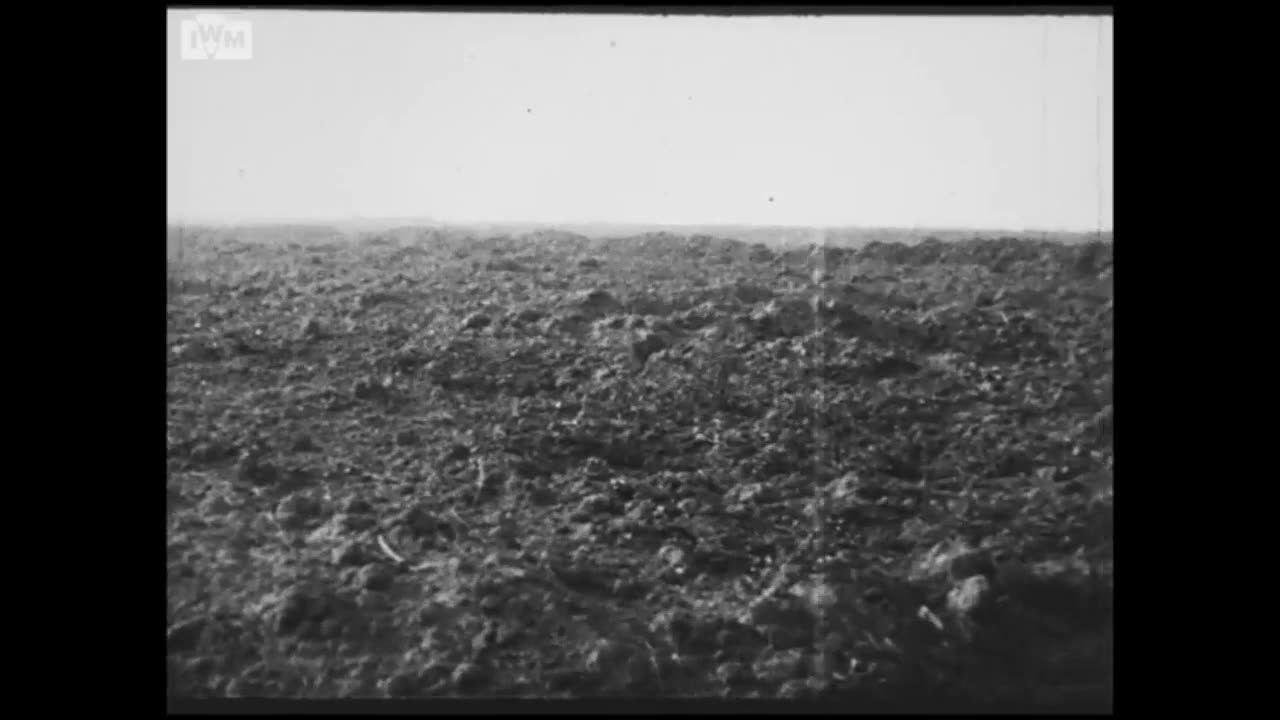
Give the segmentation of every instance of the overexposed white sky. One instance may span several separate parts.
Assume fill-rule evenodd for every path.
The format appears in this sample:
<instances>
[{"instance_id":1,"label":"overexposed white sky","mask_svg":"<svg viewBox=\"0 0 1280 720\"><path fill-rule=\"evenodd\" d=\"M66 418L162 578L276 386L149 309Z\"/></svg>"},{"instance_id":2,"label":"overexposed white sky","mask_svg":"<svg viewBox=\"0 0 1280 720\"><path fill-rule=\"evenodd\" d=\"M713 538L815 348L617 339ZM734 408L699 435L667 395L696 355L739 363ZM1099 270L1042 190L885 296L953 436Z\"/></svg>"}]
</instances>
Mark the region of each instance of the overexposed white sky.
<instances>
[{"instance_id":1,"label":"overexposed white sky","mask_svg":"<svg viewBox=\"0 0 1280 720\"><path fill-rule=\"evenodd\" d=\"M180 22L193 12L168 12L168 204L170 220L304 220L421 216L454 221L489 221L918 226L1091 230L1112 228L1113 35L1111 17L718 17L249 11L222 14L252 23L252 59L186 61L179 57Z\"/></svg>"}]
</instances>

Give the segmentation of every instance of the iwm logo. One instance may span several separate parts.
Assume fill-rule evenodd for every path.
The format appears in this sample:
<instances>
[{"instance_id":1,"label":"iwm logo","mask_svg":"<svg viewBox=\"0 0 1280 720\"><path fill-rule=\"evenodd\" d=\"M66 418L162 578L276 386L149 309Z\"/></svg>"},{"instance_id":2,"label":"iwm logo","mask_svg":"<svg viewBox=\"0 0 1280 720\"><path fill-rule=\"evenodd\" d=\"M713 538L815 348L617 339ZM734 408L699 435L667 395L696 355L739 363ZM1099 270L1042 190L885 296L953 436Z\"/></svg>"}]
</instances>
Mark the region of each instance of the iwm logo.
<instances>
[{"instance_id":1,"label":"iwm logo","mask_svg":"<svg viewBox=\"0 0 1280 720\"><path fill-rule=\"evenodd\" d=\"M200 14L189 20L182 20L180 24L180 35L181 57L185 60L247 60L252 58L252 24L248 21L229 20L224 15Z\"/></svg>"}]
</instances>

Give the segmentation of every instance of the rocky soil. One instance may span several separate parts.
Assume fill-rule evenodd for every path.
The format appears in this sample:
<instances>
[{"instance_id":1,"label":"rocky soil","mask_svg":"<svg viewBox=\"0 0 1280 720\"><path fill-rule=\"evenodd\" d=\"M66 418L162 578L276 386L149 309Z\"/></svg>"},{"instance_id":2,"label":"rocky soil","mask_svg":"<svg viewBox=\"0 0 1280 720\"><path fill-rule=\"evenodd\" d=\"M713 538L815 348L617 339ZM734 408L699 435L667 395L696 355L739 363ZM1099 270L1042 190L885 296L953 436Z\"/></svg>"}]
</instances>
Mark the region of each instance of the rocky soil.
<instances>
[{"instance_id":1,"label":"rocky soil","mask_svg":"<svg viewBox=\"0 0 1280 720\"><path fill-rule=\"evenodd\" d=\"M929 698L1062 704L1110 699L1112 677L1112 245L1064 245L1014 238L782 249L712 238L657 235L598 241L557 232L491 240L404 229L379 235L252 242L213 232L186 243L182 265L171 264L168 316L168 653L170 697L672 696Z\"/></svg>"}]
</instances>

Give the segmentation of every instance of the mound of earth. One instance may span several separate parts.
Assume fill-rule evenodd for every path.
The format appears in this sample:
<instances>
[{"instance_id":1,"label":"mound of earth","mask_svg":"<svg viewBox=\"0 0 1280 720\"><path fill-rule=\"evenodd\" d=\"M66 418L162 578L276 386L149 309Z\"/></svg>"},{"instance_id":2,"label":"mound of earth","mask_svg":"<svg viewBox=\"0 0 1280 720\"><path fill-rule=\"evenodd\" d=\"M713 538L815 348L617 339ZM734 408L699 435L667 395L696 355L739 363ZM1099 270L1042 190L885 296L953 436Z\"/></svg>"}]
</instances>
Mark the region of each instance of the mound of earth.
<instances>
[{"instance_id":1,"label":"mound of earth","mask_svg":"<svg viewBox=\"0 0 1280 720\"><path fill-rule=\"evenodd\" d=\"M168 649L171 697L663 696L925 698L1061 703L1110 699L1112 676L1112 286L1110 245L1071 246L1009 238L778 251L725 239L661 234L597 241L563 232L480 239L409 228L353 239L314 234L297 243L207 234L188 242L181 267L172 268L168 320Z\"/></svg>"}]
</instances>

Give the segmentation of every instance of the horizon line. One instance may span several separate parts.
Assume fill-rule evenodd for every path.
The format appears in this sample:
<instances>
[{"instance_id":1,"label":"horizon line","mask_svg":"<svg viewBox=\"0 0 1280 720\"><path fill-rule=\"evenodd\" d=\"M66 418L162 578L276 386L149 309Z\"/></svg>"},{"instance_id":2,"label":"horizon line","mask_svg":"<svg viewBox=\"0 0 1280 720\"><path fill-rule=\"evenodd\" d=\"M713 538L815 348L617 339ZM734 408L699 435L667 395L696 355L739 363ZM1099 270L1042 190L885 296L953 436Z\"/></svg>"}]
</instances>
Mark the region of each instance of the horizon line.
<instances>
[{"instance_id":1,"label":"horizon line","mask_svg":"<svg viewBox=\"0 0 1280 720\"><path fill-rule=\"evenodd\" d=\"M621 220L519 220L448 219L425 216L392 216L355 216L343 218L251 218L229 219L193 218L167 218L166 226L195 225L216 227L247 226L322 225L342 225L361 224L422 227L429 226L536 226L549 228L583 226L637 226L661 228L704 228L789 229L832 230L885 230L908 231L1041 233L1076 234L1100 234L1113 233L1115 228L1026 227L1018 228L994 226L877 224L841 223L764 223L725 221L719 222L676 222Z\"/></svg>"}]
</instances>

